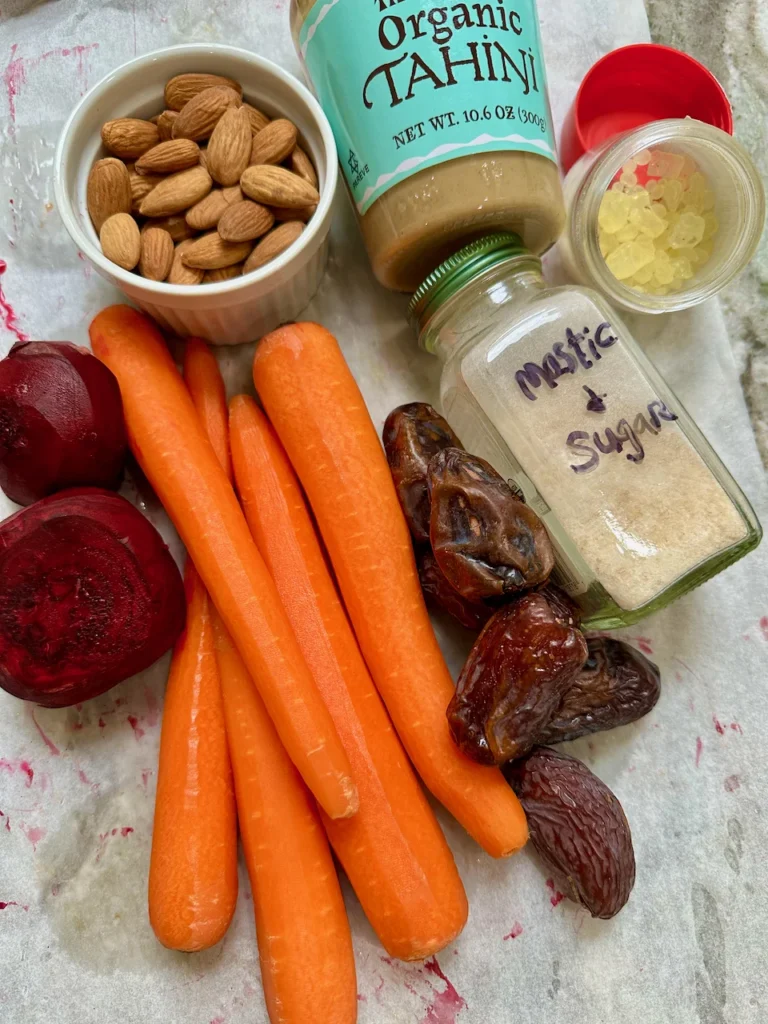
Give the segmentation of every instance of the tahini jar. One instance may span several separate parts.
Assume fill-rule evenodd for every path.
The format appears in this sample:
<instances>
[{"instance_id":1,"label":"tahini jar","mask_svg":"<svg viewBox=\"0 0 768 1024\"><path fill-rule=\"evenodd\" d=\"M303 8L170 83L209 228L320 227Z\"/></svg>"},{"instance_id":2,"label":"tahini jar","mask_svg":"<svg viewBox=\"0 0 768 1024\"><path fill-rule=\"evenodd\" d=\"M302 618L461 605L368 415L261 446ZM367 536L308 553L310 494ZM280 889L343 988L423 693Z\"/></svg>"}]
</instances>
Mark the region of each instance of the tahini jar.
<instances>
[{"instance_id":1,"label":"tahini jar","mask_svg":"<svg viewBox=\"0 0 768 1024\"><path fill-rule=\"evenodd\" d=\"M291 22L295 44L333 130L341 164L375 274L385 287L412 292L434 267L468 241L501 229L518 232L531 252L542 253L557 240L566 219L557 163L535 0L493 0L478 5L436 0L291 0Z\"/></svg>"},{"instance_id":2,"label":"tahini jar","mask_svg":"<svg viewBox=\"0 0 768 1024\"><path fill-rule=\"evenodd\" d=\"M705 438L614 311L598 293L577 286L547 287L542 278L540 260L525 249L517 235L494 235L466 246L431 273L415 294L409 310L423 347L442 359L441 409L468 450L486 459L518 489L547 526L558 557L555 580L578 602L590 627L611 628L630 624L697 586L757 546L762 530L750 505Z\"/></svg>"}]
</instances>

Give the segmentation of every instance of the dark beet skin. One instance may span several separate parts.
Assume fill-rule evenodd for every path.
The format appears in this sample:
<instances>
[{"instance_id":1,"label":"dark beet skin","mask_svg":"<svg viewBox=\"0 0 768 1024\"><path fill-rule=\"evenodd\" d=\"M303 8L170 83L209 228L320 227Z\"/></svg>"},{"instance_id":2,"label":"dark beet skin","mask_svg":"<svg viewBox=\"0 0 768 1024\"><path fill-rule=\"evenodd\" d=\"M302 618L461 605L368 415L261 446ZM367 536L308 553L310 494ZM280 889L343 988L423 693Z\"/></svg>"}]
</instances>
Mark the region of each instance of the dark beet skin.
<instances>
[{"instance_id":1,"label":"dark beet skin","mask_svg":"<svg viewBox=\"0 0 768 1024\"><path fill-rule=\"evenodd\" d=\"M517 498L507 482L485 461L458 448L444 448L430 460L427 477L431 504L430 523L430 540L438 565L453 587L468 600L476 601L508 597L546 582L554 567L554 552L545 527L533 510Z\"/></svg>"},{"instance_id":2,"label":"dark beet skin","mask_svg":"<svg viewBox=\"0 0 768 1024\"><path fill-rule=\"evenodd\" d=\"M103 489L85 488L67 490L20 511L0 524L0 686L15 696L49 707L65 707L94 697L149 666L176 641L185 623L185 600L181 575L161 537L152 524L124 498Z\"/></svg>"},{"instance_id":3,"label":"dark beet skin","mask_svg":"<svg viewBox=\"0 0 768 1024\"><path fill-rule=\"evenodd\" d=\"M390 413L385 422L382 435L385 451L402 509L414 540L420 544L429 542L430 519L430 501L427 482L427 471L430 460L437 452L447 447L462 448L461 442L443 417L430 404L415 402L399 406Z\"/></svg>"},{"instance_id":4,"label":"dark beet skin","mask_svg":"<svg viewBox=\"0 0 768 1024\"><path fill-rule=\"evenodd\" d=\"M0 487L13 502L28 505L57 491L75 486L118 487L122 478L127 449L127 439L118 382L111 371L87 350L69 343L23 342L15 344L7 357L0 362Z\"/></svg>"},{"instance_id":5,"label":"dark beet skin","mask_svg":"<svg viewBox=\"0 0 768 1024\"><path fill-rule=\"evenodd\" d=\"M455 693L447 709L448 722L453 739L465 755L482 764L501 764L524 755L537 741L587 657L587 645L580 631L571 625L568 611L559 601L550 603L544 593L527 594L499 610L489 621L475 643L460 674Z\"/></svg>"},{"instance_id":6,"label":"dark beet skin","mask_svg":"<svg viewBox=\"0 0 768 1024\"><path fill-rule=\"evenodd\" d=\"M585 907L593 917L607 919L616 915L627 902L635 881L635 860L630 828L620 803L612 791L581 762L574 758L544 746L536 746L526 757L504 767L504 773L518 796L526 813L532 843L554 878L556 885L569 898Z\"/></svg>"},{"instance_id":7,"label":"dark beet skin","mask_svg":"<svg viewBox=\"0 0 768 1024\"><path fill-rule=\"evenodd\" d=\"M562 703L539 737L540 743L551 744L572 740L596 732L610 729L636 721L646 714L655 706L660 694L660 674L656 665L625 643L609 638L589 638L588 643L589 655L586 663L565 694Z\"/></svg>"}]
</instances>

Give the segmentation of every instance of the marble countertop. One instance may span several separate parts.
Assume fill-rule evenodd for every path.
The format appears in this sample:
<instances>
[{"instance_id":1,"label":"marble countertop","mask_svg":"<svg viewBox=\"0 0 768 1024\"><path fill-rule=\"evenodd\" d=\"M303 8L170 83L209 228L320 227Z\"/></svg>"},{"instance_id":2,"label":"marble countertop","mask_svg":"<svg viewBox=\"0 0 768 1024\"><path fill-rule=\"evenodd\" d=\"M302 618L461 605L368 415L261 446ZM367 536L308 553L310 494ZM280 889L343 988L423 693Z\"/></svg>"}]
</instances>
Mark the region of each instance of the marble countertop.
<instances>
[{"instance_id":1,"label":"marble countertop","mask_svg":"<svg viewBox=\"0 0 768 1024\"><path fill-rule=\"evenodd\" d=\"M736 136L752 155L764 179L768 183L768 4L763 0L645 0L653 40L687 51L710 69L722 84L732 103ZM747 404L764 464L768 467L768 235L766 231L756 254L747 270L724 291L721 298Z\"/></svg>"}]
</instances>

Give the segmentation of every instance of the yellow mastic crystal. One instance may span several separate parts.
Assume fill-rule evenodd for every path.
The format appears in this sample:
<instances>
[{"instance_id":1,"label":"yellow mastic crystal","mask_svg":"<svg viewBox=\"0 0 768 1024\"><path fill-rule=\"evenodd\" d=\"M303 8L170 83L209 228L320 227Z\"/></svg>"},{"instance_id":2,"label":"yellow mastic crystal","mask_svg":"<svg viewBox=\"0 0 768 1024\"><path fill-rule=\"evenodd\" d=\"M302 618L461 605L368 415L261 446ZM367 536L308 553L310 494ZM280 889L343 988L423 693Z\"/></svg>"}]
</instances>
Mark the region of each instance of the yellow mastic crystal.
<instances>
[{"instance_id":1,"label":"yellow mastic crystal","mask_svg":"<svg viewBox=\"0 0 768 1024\"><path fill-rule=\"evenodd\" d=\"M707 180L690 156L659 150L644 150L625 162L617 180L613 182L603 198L598 215L599 247L608 267L617 278L638 291L661 295L682 289L713 253L713 237L720 227L714 211L715 197ZM644 185L638 182L638 168L641 177L648 177Z\"/></svg>"}]
</instances>

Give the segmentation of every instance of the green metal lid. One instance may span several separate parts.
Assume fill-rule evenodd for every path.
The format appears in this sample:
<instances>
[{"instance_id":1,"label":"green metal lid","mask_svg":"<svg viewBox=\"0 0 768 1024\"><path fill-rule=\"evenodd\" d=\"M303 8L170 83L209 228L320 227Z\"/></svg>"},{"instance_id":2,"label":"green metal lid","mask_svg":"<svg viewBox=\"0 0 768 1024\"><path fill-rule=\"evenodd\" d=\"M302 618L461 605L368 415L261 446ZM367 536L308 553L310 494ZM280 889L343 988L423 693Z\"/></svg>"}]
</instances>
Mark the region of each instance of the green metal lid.
<instances>
[{"instance_id":1,"label":"green metal lid","mask_svg":"<svg viewBox=\"0 0 768 1024\"><path fill-rule=\"evenodd\" d=\"M512 258L532 255L524 246L521 238L515 233L496 233L467 244L437 267L422 283L413 296L407 310L408 321L413 325L423 325L443 303L476 276L498 264Z\"/></svg>"}]
</instances>

